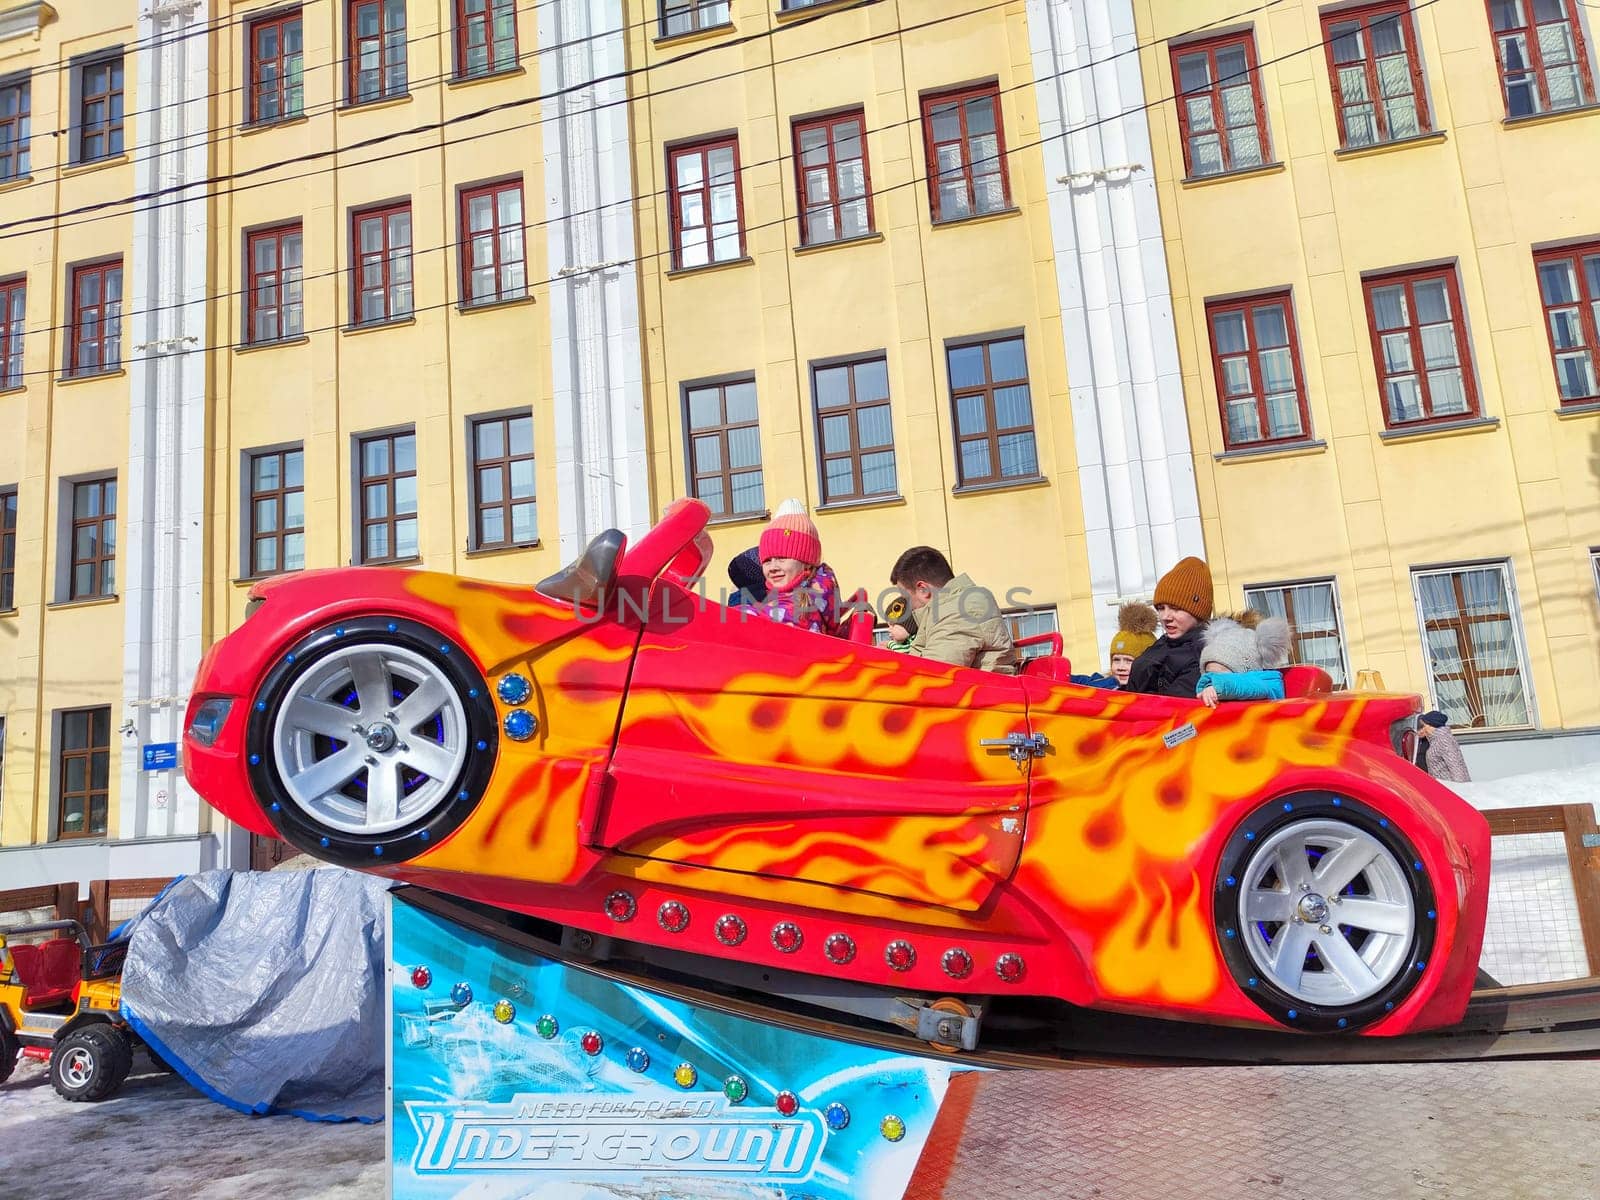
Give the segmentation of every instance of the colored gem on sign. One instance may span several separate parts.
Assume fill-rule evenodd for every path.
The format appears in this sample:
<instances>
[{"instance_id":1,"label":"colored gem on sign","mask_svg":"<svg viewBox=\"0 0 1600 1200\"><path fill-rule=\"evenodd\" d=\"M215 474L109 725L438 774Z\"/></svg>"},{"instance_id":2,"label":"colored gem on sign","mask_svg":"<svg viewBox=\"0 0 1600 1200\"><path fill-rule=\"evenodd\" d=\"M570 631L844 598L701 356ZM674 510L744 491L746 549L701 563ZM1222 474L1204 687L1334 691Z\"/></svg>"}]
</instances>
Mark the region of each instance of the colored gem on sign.
<instances>
[{"instance_id":1,"label":"colored gem on sign","mask_svg":"<svg viewBox=\"0 0 1600 1200\"><path fill-rule=\"evenodd\" d=\"M276 812L281 810L281 805L277 802L273 802L270 807L271 811Z\"/></svg>"},{"instance_id":2,"label":"colored gem on sign","mask_svg":"<svg viewBox=\"0 0 1600 1200\"><path fill-rule=\"evenodd\" d=\"M1432 920L1436 919L1437 915L1436 910L1429 910L1427 914L1428 919Z\"/></svg>"},{"instance_id":3,"label":"colored gem on sign","mask_svg":"<svg viewBox=\"0 0 1600 1200\"><path fill-rule=\"evenodd\" d=\"M893 1114L884 1116L880 1123L880 1132L885 1139L891 1142L898 1142L903 1139L906 1133L906 1125L902 1118Z\"/></svg>"},{"instance_id":4,"label":"colored gem on sign","mask_svg":"<svg viewBox=\"0 0 1600 1200\"><path fill-rule=\"evenodd\" d=\"M425 965L419 965L412 970L410 978L414 986L419 989L425 989L429 987L432 980L431 969Z\"/></svg>"},{"instance_id":5,"label":"colored gem on sign","mask_svg":"<svg viewBox=\"0 0 1600 1200\"><path fill-rule=\"evenodd\" d=\"M800 928L792 922L781 922L774 926L771 935L771 940L774 947L783 953L795 953L803 943L803 934Z\"/></svg>"},{"instance_id":6,"label":"colored gem on sign","mask_svg":"<svg viewBox=\"0 0 1600 1200\"><path fill-rule=\"evenodd\" d=\"M537 718L527 710L519 708L507 713L503 721L503 727L508 737L515 741L527 741L537 732L538 724Z\"/></svg>"},{"instance_id":7,"label":"colored gem on sign","mask_svg":"<svg viewBox=\"0 0 1600 1200\"><path fill-rule=\"evenodd\" d=\"M1337 1024L1339 1028L1345 1028L1348 1024L1347 1018L1341 1018L1338 1019Z\"/></svg>"},{"instance_id":8,"label":"colored gem on sign","mask_svg":"<svg viewBox=\"0 0 1600 1200\"><path fill-rule=\"evenodd\" d=\"M1414 864L1414 869L1419 871L1423 869L1423 863L1419 860L1415 860L1413 866Z\"/></svg>"},{"instance_id":9,"label":"colored gem on sign","mask_svg":"<svg viewBox=\"0 0 1600 1200\"><path fill-rule=\"evenodd\" d=\"M1297 1019L1299 1015L1297 1009L1289 1009L1287 1012L1288 1019L1293 1020Z\"/></svg>"},{"instance_id":10,"label":"colored gem on sign","mask_svg":"<svg viewBox=\"0 0 1600 1200\"><path fill-rule=\"evenodd\" d=\"M903 972L912 968L916 961L916 952L914 948L908 941L897 940L890 943L885 949L885 961L890 968L898 972Z\"/></svg>"},{"instance_id":11,"label":"colored gem on sign","mask_svg":"<svg viewBox=\"0 0 1600 1200\"><path fill-rule=\"evenodd\" d=\"M1245 836L1246 841L1253 841L1256 835L1253 831L1246 831Z\"/></svg>"},{"instance_id":12,"label":"colored gem on sign","mask_svg":"<svg viewBox=\"0 0 1600 1200\"><path fill-rule=\"evenodd\" d=\"M774 1103L777 1110L782 1116L792 1116L798 1109L798 1099L793 1092L785 1090L778 1093Z\"/></svg>"},{"instance_id":13,"label":"colored gem on sign","mask_svg":"<svg viewBox=\"0 0 1600 1200\"><path fill-rule=\"evenodd\" d=\"M514 1019L516 1014L515 1005L508 999L502 998L497 1000L493 1008L493 1015L496 1021L502 1024L510 1024Z\"/></svg>"},{"instance_id":14,"label":"colored gem on sign","mask_svg":"<svg viewBox=\"0 0 1600 1200\"><path fill-rule=\"evenodd\" d=\"M497 694L504 703L515 706L523 704L531 694L531 685L525 676L513 672L501 678L497 686Z\"/></svg>"},{"instance_id":15,"label":"colored gem on sign","mask_svg":"<svg viewBox=\"0 0 1600 1200\"><path fill-rule=\"evenodd\" d=\"M650 1062L650 1057L648 1051L642 1047L635 1046L628 1051L626 1057L626 1065L635 1072L642 1073L648 1069Z\"/></svg>"},{"instance_id":16,"label":"colored gem on sign","mask_svg":"<svg viewBox=\"0 0 1600 1200\"><path fill-rule=\"evenodd\" d=\"M742 1077L736 1074L728 1077L723 1086L723 1092L726 1098L732 1103L740 1103L748 1096L749 1090L748 1085Z\"/></svg>"},{"instance_id":17,"label":"colored gem on sign","mask_svg":"<svg viewBox=\"0 0 1600 1200\"><path fill-rule=\"evenodd\" d=\"M674 1082L682 1088L687 1089L693 1088L698 1081L698 1073L695 1067L687 1062L682 1062L677 1065L673 1073Z\"/></svg>"},{"instance_id":18,"label":"colored gem on sign","mask_svg":"<svg viewBox=\"0 0 1600 1200\"><path fill-rule=\"evenodd\" d=\"M327 849L330 845L330 840L326 837L322 837L320 840L320 846Z\"/></svg>"},{"instance_id":19,"label":"colored gem on sign","mask_svg":"<svg viewBox=\"0 0 1600 1200\"><path fill-rule=\"evenodd\" d=\"M597 1032L591 1030L584 1033L580 1040L580 1045L583 1051L591 1056L598 1055L603 1047L603 1040Z\"/></svg>"},{"instance_id":20,"label":"colored gem on sign","mask_svg":"<svg viewBox=\"0 0 1600 1200\"><path fill-rule=\"evenodd\" d=\"M824 954L832 962L837 965L844 965L850 963L856 955L856 948L853 939L841 932L837 932L830 935L824 942Z\"/></svg>"},{"instance_id":21,"label":"colored gem on sign","mask_svg":"<svg viewBox=\"0 0 1600 1200\"><path fill-rule=\"evenodd\" d=\"M254 753L249 756L250 765L259 765L261 760L259 754L254 754Z\"/></svg>"},{"instance_id":22,"label":"colored gem on sign","mask_svg":"<svg viewBox=\"0 0 1600 1200\"><path fill-rule=\"evenodd\" d=\"M386 626L387 631L391 633L397 632L398 625L394 622L389 622Z\"/></svg>"},{"instance_id":23,"label":"colored gem on sign","mask_svg":"<svg viewBox=\"0 0 1600 1200\"><path fill-rule=\"evenodd\" d=\"M542 1038L546 1040L553 1039L559 1031L559 1023L552 1014L544 1014L539 1017L535 1024L535 1031Z\"/></svg>"},{"instance_id":24,"label":"colored gem on sign","mask_svg":"<svg viewBox=\"0 0 1600 1200\"><path fill-rule=\"evenodd\" d=\"M482 740L478 740L475 745L478 751L485 751L488 745L486 741Z\"/></svg>"},{"instance_id":25,"label":"colored gem on sign","mask_svg":"<svg viewBox=\"0 0 1600 1200\"><path fill-rule=\"evenodd\" d=\"M255 706L257 712L262 712L266 711L266 705L264 701L258 701Z\"/></svg>"},{"instance_id":26,"label":"colored gem on sign","mask_svg":"<svg viewBox=\"0 0 1600 1200\"><path fill-rule=\"evenodd\" d=\"M682 932L690 923L690 912L681 901L670 900L663 903L658 910L658 923L667 932L676 934Z\"/></svg>"},{"instance_id":27,"label":"colored gem on sign","mask_svg":"<svg viewBox=\"0 0 1600 1200\"><path fill-rule=\"evenodd\" d=\"M946 950L941 959L941 964L946 974L955 979L964 979L971 975L974 965L972 954L963 948L953 947Z\"/></svg>"},{"instance_id":28,"label":"colored gem on sign","mask_svg":"<svg viewBox=\"0 0 1600 1200\"><path fill-rule=\"evenodd\" d=\"M1229 887L1237 886L1236 876L1230 875L1225 878L1225 885Z\"/></svg>"},{"instance_id":29,"label":"colored gem on sign","mask_svg":"<svg viewBox=\"0 0 1600 1200\"><path fill-rule=\"evenodd\" d=\"M633 918L636 912L636 903L632 895L623 889L609 893L604 902L604 910L611 919L618 922L625 922Z\"/></svg>"},{"instance_id":30,"label":"colored gem on sign","mask_svg":"<svg viewBox=\"0 0 1600 1200\"><path fill-rule=\"evenodd\" d=\"M1342 800L1338 797L1333 797L1332 800L1332 805L1336 807L1342 807Z\"/></svg>"},{"instance_id":31,"label":"colored gem on sign","mask_svg":"<svg viewBox=\"0 0 1600 1200\"><path fill-rule=\"evenodd\" d=\"M1015 983L1021 980L1026 972L1026 966L1021 956L1015 953L1007 953L1000 956L995 965L996 974L1005 983Z\"/></svg>"},{"instance_id":32,"label":"colored gem on sign","mask_svg":"<svg viewBox=\"0 0 1600 1200\"><path fill-rule=\"evenodd\" d=\"M1288 812L1292 811L1293 807L1292 803L1288 802L1284 802L1283 807L1283 811Z\"/></svg>"},{"instance_id":33,"label":"colored gem on sign","mask_svg":"<svg viewBox=\"0 0 1600 1200\"><path fill-rule=\"evenodd\" d=\"M747 928L743 919L733 914L725 914L716 921L714 928L715 936L720 943L727 946L739 946L747 937Z\"/></svg>"},{"instance_id":34,"label":"colored gem on sign","mask_svg":"<svg viewBox=\"0 0 1600 1200\"><path fill-rule=\"evenodd\" d=\"M825 1122L831 1130L836 1132L845 1129L850 1124L850 1114L848 1109L842 1102L833 1102L826 1107L823 1114Z\"/></svg>"},{"instance_id":35,"label":"colored gem on sign","mask_svg":"<svg viewBox=\"0 0 1600 1200\"><path fill-rule=\"evenodd\" d=\"M383 847L380 845L373 847L373 852L375 856L382 856L383 852Z\"/></svg>"},{"instance_id":36,"label":"colored gem on sign","mask_svg":"<svg viewBox=\"0 0 1600 1200\"><path fill-rule=\"evenodd\" d=\"M473 994L471 987L465 982L458 982L451 988L450 998L453 1003L459 1006L465 1006L471 1002Z\"/></svg>"}]
</instances>

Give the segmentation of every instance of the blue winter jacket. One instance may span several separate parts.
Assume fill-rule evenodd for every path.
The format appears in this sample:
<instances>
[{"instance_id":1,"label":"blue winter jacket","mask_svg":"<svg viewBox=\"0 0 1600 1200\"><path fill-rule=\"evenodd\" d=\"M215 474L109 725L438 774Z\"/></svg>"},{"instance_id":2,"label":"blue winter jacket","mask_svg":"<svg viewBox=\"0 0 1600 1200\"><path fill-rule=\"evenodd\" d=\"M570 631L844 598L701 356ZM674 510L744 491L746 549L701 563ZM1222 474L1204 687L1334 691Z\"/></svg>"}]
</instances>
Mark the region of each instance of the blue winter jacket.
<instances>
[{"instance_id":1,"label":"blue winter jacket","mask_svg":"<svg viewBox=\"0 0 1600 1200\"><path fill-rule=\"evenodd\" d=\"M1282 674L1275 670L1261 670L1252 672L1230 673L1203 673L1196 686L1197 697L1207 686L1215 687L1219 701L1280 700L1286 698Z\"/></svg>"}]
</instances>

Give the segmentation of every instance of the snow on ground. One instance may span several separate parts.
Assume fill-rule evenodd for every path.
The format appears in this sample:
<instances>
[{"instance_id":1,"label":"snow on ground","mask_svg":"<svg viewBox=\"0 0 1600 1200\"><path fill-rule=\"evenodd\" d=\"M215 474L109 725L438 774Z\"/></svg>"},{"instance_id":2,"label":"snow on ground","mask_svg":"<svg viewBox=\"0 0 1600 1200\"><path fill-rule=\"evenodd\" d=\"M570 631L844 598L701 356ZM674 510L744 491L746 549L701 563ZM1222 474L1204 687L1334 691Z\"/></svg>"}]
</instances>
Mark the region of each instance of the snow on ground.
<instances>
[{"instance_id":1,"label":"snow on ground","mask_svg":"<svg viewBox=\"0 0 1600 1200\"><path fill-rule=\"evenodd\" d=\"M385 1131L381 1125L311 1123L291 1116L254 1117L241 1114L205 1098L176 1076L152 1072L142 1053L136 1053L134 1073L114 1097L99 1103L67 1103L50 1086L46 1065L24 1058L0 1091L0 1200L178 1200L383 1200Z\"/></svg>"}]
</instances>

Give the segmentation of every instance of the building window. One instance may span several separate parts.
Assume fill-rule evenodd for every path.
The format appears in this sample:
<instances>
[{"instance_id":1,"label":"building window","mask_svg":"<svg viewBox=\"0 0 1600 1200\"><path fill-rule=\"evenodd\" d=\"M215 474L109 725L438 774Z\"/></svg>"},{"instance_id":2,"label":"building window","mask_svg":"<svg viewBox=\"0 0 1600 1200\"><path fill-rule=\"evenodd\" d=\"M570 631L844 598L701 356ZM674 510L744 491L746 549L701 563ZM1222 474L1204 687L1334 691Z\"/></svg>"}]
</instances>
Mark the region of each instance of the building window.
<instances>
[{"instance_id":1,"label":"building window","mask_svg":"<svg viewBox=\"0 0 1600 1200\"><path fill-rule=\"evenodd\" d=\"M0 611L16 610L15 571L18 506L18 490L14 488L0 490Z\"/></svg>"},{"instance_id":2,"label":"building window","mask_svg":"<svg viewBox=\"0 0 1600 1200\"><path fill-rule=\"evenodd\" d=\"M1531 725L1531 710L1525 679L1520 635L1512 606L1509 568L1504 562L1441 570L1412 571L1434 703L1449 717L1451 725L1475 728Z\"/></svg>"},{"instance_id":3,"label":"building window","mask_svg":"<svg viewBox=\"0 0 1600 1200\"><path fill-rule=\"evenodd\" d=\"M729 0L660 0L660 37L670 37L725 25L731 22Z\"/></svg>"},{"instance_id":4,"label":"building window","mask_svg":"<svg viewBox=\"0 0 1600 1200\"><path fill-rule=\"evenodd\" d=\"M246 298L246 340L251 344L261 344L300 336L303 332L302 263L302 235L300 226L296 224L248 234L246 245L248 280Z\"/></svg>"},{"instance_id":5,"label":"building window","mask_svg":"<svg viewBox=\"0 0 1600 1200\"><path fill-rule=\"evenodd\" d=\"M117 481L115 476L73 483L69 586L68 599L73 601L113 596L116 591L115 566Z\"/></svg>"},{"instance_id":6,"label":"building window","mask_svg":"<svg viewBox=\"0 0 1600 1200\"><path fill-rule=\"evenodd\" d=\"M461 197L461 219L463 230L463 291L465 305L485 304L525 297L527 289L522 185L520 179L463 190Z\"/></svg>"},{"instance_id":7,"label":"building window","mask_svg":"<svg viewBox=\"0 0 1600 1200\"><path fill-rule=\"evenodd\" d=\"M1597 595L1597 599L1600 599L1600 547L1591 548L1590 555L1590 561L1595 583Z\"/></svg>"},{"instance_id":8,"label":"building window","mask_svg":"<svg viewBox=\"0 0 1600 1200\"><path fill-rule=\"evenodd\" d=\"M1595 95L1591 62L1574 0L1488 0L1507 115L1512 118L1572 108L1594 103Z\"/></svg>"},{"instance_id":9,"label":"building window","mask_svg":"<svg viewBox=\"0 0 1600 1200\"><path fill-rule=\"evenodd\" d=\"M124 76L123 59L120 55L82 64L77 80L79 98L78 115L77 161L86 163L120 155L124 149Z\"/></svg>"},{"instance_id":10,"label":"building window","mask_svg":"<svg viewBox=\"0 0 1600 1200\"><path fill-rule=\"evenodd\" d=\"M74 376L88 375L115 370L120 366L120 334L122 265L120 259L72 268L70 272L70 322L67 373Z\"/></svg>"},{"instance_id":11,"label":"building window","mask_svg":"<svg viewBox=\"0 0 1600 1200\"><path fill-rule=\"evenodd\" d=\"M937 224L1005 210L1010 203L1008 174L997 83L975 88L923 97L922 104L932 218Z\"/></svg>"},{"instance_id":12,"label":"building window","mask_svg":"<svg viewBox=\"0 0 1600 1200\"><path fill-rule=\"evenodd\" d=\"M1600 382L1597 377L1600 354L1600 242L1538 253L1535 261L1561 404L1586 404L1600 402Z\"/></svg>"},{"instance_id":13,"label":"building window","mask_svg":"<svg viewBox=\"0 0 1600 1200\"><path fill-rule=\"evenodd\" d=\"M406 432L362 438L358 445L361 493L359 562L369 564L413 559L419 555L415 433Z\"/></svg>"},{"instance_id":14,"label":"building window","mask_svg":"<svg viewBox=\"0 0 1600 1200\"><path fill-rule=\"evenodd\" d=\"M1290 293L1285 292L1238 301L1216 302L1206 305L1225 443L1229 450L1308 438L1310 425Z\"/></svg>"},{"instance_id":15,"label":"building window","mask_svg":"<svg viewBox=\"0 0 1600 1200\"><path fill-rule=\"evenodd\" d=\"M764 493L755 383L753 378L725 383L688 386L684 389L691 493L710 507L712 517L759 515L764 509Z\"/></svg>"},{"instance_id":16,"label":"building window","mask_svg":"<svg viewBox=\"0 0 1600 1200\"><path fill-rule=\"evenodd\" d=\"M249 455L249 477L250 487L247 535L248 555L247 574L251 577L261 577L287 571L297 571L304 567L304 511L303 450L296 448Z\"/></svg>"},{"instance_id":17,"label":"building window","mask_svg":"<svg viewBox=\"0 0 1600 1200\"><path fill-rule=\"evenodd\" d=\"M849 362L812 367L818 455L821 466L823 504L832 504L898 494L886 359L881 355Z\"/></svg>"},{"instance_id":18,"label":"building window","mask_svg":"<svg viewBox=\"0 0 1600 1200\"><path fill-rule=\"evenodd\" d=\"M1270 149L1253 36L1248 32L1173 48L1172 57L1178 95L1178 115L1188 177L1201 177L1262 166L1269 159Z\"/></svg>"},{"instance_id":19,"label":"building window","mask_svg":"<svg viewBox=\"0 0 1600 1200\"><path fill-rule=\"evenodd\" d=\"M1039 472L1023 337L1015 336L949 347L947 355L957 446L958 478L960 487L1037 477Z\"/></svg>"},{"instance_id":20,"label":"building window","mask_svg":"<svg viewBox=\"0 0 1600 1200\"><path fill-rule=\"evenodd\" d=\"M249 23L248 29L249 59L249 81L248 122L267 123L298 117L304 113L302 56L303 48L301 13L298 8Z\"/></svg>"},{"instance_id":21,"label":"building window","mask_svg":"<svg viewBox=\"0 0 1600 1200\"><path fill-rule=\"evenodd\" d=\"M358 104L405 94L407 90L407 49L405 0L349 0L348 23L349 101Z\"/></svg>"},{"instance_id":22,"label":"building window","mask_svg":"<svg viewBox=\"0 0 1600 1200\"><path fill-rule=\"evenodd\" d=\"M107 830L110 752L110 707L101 707L65 711L60 714L60 748L58 754L58 781L59 817L57 834L60 839L106 836Z\"/></svg>"},{"instance_id":23,"label":"building window","mask_svg":"<svg viewBox=\"0 0 1600 1200\"><path fill-rule=\"evenodd\" d=\"M354 276L351 289L355 304L355 320L358 325L376 324L403 319L413 312L411 212L409 202L356 212L353 216L353 236L356 248L352 268Z\"/></svg>"},{"instance_id":24,"label":"building window","mask_svg":"<svg viewBox=\"0 0 1600 1200\"><path fill-rule=\"evenodd\" d=\"M0 182L29 176L30 168L30 86L26 78L18 81L0 83Z\"/></svg>"},{"instance_id":25,"label":"building window","mask_svg":"<svg viewBox=\"0 0 1600 1200\"><path fill-rule=\"evenodd\" d=\"M1060 631L1057 607L1044 607L1004 610L1003 615L1007 618L1014 641ZM1018 651L1023 660L1046 656L1052 653L1052 647L1048 642L1019 647Z\"/></svg>"},{"instance_id":26,"label":"building window","mask_svg":"<svg viewBox=\"0 0 1600 1200\"><path fill-rule=\"evenodd\" d=\"M1293 584L1274 584L1245 588L1246 606L1266 617L1282 617L1291 628L1290 662L1319 667L1327 672L1336 688L1346 687L1349 677L1336 584L1332 579Z\"/></svg>"},{"instance_id":27,"label":"building window","mask_svg":"<svg viewBox=\"0 0 1600 1200\"><path fill-rule=\"evenodd\" d=\"M739 163L737 141L732 138L672 149L669 154L670 208L674 269L683 269L739 259L744 255L742 200L739 191Z\"/></svg>"},{"instance_id":28,"label":"building window","mask_svg":"<svg viewBox=\"0 0 1600 1200\"><path fill-rule=\"evenodd\" d=\"M857 112L795 123L794 134L802 245L813 245L862 236L873 231L873 222L863 112Z\"/></svg>"},{"instance_id":29,"label":"building window","mask_svg":"<svg viewBox=\"0 0 1600 1200\"><path fill-rule=\"evenodd\" d=\"M1371 335L1386 423L1391 429L1476 416L1478 401L1455 268L1402 272L1363 281Z\"/></svg>"},{"instance_id":30,"label":"building window","mask_svg":"<svg viewBox=\"0 0 1600 1200\"><path fill-rule=\"evenodd\" d=\"M474 78L512 70L518 66L516 12L517 0L455 0L457 75L462 78Z\"/></svg>"},{"instance_id":31,"label":"building window","mask_svg":"<svg viewBox=\"0 0 1600 1200\"><path fill-rule=\"evenodd\" d=\"M24 320L26 299L26 280L19 278L0 282L0 390L21 387L22 380Z\"/></svg>"},{"instance_id":32,"label":"building window","mask_svg":"<svg viewBox=\"0 0 1600 1200\"><path fill-rule=\"evenodd\" d=\"M483 549L534 545L538 540L531 411L519 415L479 419L472 422L474 549Z\"/></svg>"},{"instance_id":33,"label":"building window","mask_svg":"<svg viewBox=\"0 0 1600 1200\"><path fill-rule=\"evenodd\" d=\"M1417 136L1431 129L1413 18L1406 0L1351 11L1347 10L1323 16L1323 31L1343 148L1355 148Z\"/></svg>"}]
</instances>

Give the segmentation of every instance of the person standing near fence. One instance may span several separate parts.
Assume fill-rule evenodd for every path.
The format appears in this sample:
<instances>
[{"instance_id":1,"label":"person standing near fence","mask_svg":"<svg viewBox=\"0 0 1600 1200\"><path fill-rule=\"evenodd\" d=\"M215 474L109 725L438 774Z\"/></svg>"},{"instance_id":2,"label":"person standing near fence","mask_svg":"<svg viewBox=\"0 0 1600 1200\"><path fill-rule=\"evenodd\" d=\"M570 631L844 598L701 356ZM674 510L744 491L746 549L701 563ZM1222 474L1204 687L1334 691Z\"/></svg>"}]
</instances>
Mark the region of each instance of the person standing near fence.
<instances>
[{"instance_id":1,"label":"person standing near fence","mask_svg":"<svg viewBox=\"0 0 1600 1200\"><path fill-rule=\"evenodd\" d=\"M1444 782L1470 782L1470 777L1461 748L1450 729L1447 716L1442 712L1435 710L1422 715L1419 721L1417 732L1425 747L1426 755L1423 766L1431 776Z\"/></svg>"}]
</instances>

